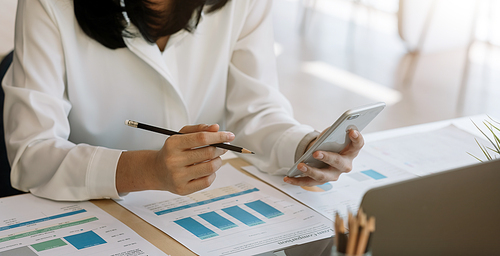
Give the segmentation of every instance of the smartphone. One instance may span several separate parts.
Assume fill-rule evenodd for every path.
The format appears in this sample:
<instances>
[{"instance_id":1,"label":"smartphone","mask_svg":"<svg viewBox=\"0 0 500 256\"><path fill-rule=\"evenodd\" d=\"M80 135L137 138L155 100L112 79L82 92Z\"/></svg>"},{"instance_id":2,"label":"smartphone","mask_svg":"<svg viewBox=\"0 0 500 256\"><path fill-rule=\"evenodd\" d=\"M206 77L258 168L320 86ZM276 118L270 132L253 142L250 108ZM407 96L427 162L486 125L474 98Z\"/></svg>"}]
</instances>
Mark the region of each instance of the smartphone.
<instances>
[{"instance_id":1,"label":"smartphone","mask_svg":"<svg viewBox=\"0 0 500 256\"><path fill-rule=\"evenodd\" d=\"M317 139L313 145L309 148L287 173L287 176L292 177L302 174L302 172L297 169L298 164L303 162L312 167L321 168L328 166L323 162L314 158L312 154L318 150L338 153L343 149L351 142L348 134L351 129L360 131L366 127L384 108L387 105L383 102L379 102L372 104L363 106L349 110L343 113L323 135Z\"/></svg>"}]
</instances>

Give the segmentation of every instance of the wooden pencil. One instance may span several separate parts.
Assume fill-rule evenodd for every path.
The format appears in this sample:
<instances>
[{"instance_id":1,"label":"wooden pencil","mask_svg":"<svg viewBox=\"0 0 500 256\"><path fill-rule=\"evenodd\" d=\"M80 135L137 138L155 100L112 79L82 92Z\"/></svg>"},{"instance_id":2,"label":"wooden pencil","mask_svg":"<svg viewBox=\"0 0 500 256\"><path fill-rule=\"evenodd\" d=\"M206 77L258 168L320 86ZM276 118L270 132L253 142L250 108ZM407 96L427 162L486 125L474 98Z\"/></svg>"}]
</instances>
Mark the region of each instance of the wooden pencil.
<instances>
[{"instance_id":1,"label":"wooden pencil","mask_svg":"<svg viewBox=\"0 0 500 256\"><path fill-rule=\"evenodd\" d=\"M340 221L340 217L338 213L339 212L336 212L334 222L334 228L335 234L334 239L334 243L338 250L339 242L339 229L340 231L339 225Z\"/></svg>"},{"instance_id":2,"label":"wooden pencil","mask_svg":"<svg viewBox=\"0 0 500 256\"><path fill-rule=\"evenodd\" d=\"M364 218L365 224L361 230L359 236L359 238L356 250L355 255L360 255L364 254L367 248L367 243L372 229L374 230L375 223L375 219L374 216L370 217L368 221L366 221L366 215L362 218Z\"/></svg>"},{"instance_id":3,"label":"wooden pencil","mask_svg":"<svg viewBox=\"0 0 500 256\"><path fill-rule=\"evenodd\" d=\"M353 255L355 252L356 247L358 239L358 234L359 226L358 221L356 217L353 217L351 213L349 213L349 221L348 219L349 225L349 236L346 250L346 254L349 255Z\"/></svg>"},{"instance_id":4,"label":"wooden pencil","mask_svg":"<svg viewBox=\"0 0 500 256\"><path fill-rule=\"evenodd\" d=\"M182 133L150 125L129 120L125 120L125 124L131 127L142 129L162 134L171 136L172 135L181 135ZM239 153L249 154L253 154L255 153L247 149L229 144L223 143L215 143L217 144L212 144L208 146L212 146L225 149Z\"/></svg>"}]
</instances>

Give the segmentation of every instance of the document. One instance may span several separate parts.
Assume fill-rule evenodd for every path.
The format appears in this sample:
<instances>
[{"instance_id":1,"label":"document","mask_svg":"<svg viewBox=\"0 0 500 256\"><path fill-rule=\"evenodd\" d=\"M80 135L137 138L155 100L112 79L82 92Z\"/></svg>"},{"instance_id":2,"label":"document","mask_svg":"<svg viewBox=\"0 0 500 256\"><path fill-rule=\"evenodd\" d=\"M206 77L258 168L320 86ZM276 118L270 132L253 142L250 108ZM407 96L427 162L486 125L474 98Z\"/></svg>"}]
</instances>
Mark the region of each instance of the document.
<instances>
[{"instance_id":1,"label":"document","mask_svg":"<svg viewBox=\"0 0 500 256\"><path fill-rule=\"evenodd\" d=\"M453 125L449 125L438 129L369 142L363 148L353 162L353 168L351 172L342 174L338 181L330 182L321 185L309 187L291 185L284 182L282 176L275 176L264 173L252 166L242 167L248 172L267 182L332 220L336 212L346 219L348 211L356 212L365 193L372 188L437 172L477 163L477 159L468 154L469 153L482 158L482 153L474 139L474 135ZM475 138L484 145L488 145L487 141L480 138Z\"/></svg>"},{"instance_id":2,"label":"document","mask_svg":"<svg viewBox=\"0 0 500 256\"><path fill-rule=\"evenodd\" d=\"M180 196L164 191L147 191L131 193L122 200L117 202L137 215L169 235L194 252L200 255L252 255L280 249L290 246L309 242L334 236L332 221L290 198L279 191L257 180L242 173L227 163L217 173L217 178L209 188L186 196Z\"/></svg>"},{"instance_id":3,"label":"document","mask_svg":"<svg viewBox=\"0 0 500 256\"><path fill-rule=\"evenodd\" d=\"M453 125L450 125L436 130L406 135L367 143L362 150L368 152L386 162L420 176L421 176L477 163L479 161L469 154L471 154L482 159L486 159L475 140L476 138L480 144L487 146L491 145L487 141L461 129Z\"/></svg>"},{"instance_id":4,"label":"document","mask_svg":"<svg viewBox=\"0 0 500 256\"><path fill-rule=\"evenodd\" d=\"M243 169L265 181L315 210L331 220L334 220L335 213L339 213L341 217L346 218L349 211L353 213L357 212L363 196L370 188L385 185L396 182L417 177L417 176L405 170L390 164L362 150L356 159L353 164L353 169L350 173L342 174L338 181L330 182L321 185L313 186L299 186L288 184L283 181L283 176L276 176L261 172L253 166L242 167Z\"/></svg>"},{"instance_id":5,"label":"document","mask_svg":"<svg viewBox=\"0 0 500 256\"><path fill-rule=\"evenodd\" d=\"M0 256L41 256L45 255L56 256L78 255L119 256L166 255L129 228L90 202L57 202L39 198L29 194L12 197L0 198Z\"/></svg>"}]
</instances>

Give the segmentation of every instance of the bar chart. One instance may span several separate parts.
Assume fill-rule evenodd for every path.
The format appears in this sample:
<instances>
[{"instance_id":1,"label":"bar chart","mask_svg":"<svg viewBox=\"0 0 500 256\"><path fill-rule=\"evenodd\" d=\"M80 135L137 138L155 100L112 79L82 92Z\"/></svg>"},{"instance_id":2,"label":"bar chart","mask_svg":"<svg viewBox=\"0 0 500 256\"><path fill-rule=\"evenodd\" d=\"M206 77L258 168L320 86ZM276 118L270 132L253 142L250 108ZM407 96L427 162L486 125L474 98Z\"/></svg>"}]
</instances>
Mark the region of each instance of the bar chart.
<instances>
[{"instance_id":1,"label":"bar chart","mask_svg":"<svg viewBox=\"0 0 500 256\"><path fill-rule=\"evenodd\" d=\"M193 217L189 217L173 221L200 239L205 239L218 236L216 232L192 218ZM239 206L234 206L230 207L224 208L221 211L232 217L241 223L249 227L264 224L265 221L244 209ZM220 214L214 211L209 212L198 215L198 216L218 229L222 231L238 227L234 222L224 217ZM248 207L259 213L264 217L269 219L283 215L283 213L275 208L259 200L256 201L244 204Z\"/></svg>"},{"instance_id":2,"label":"bar chart","mask_svg":"<svg viewBox=\"0 0 500 256\"><path fill-rule=\"evenodd\" d=\"M239 183L231 186L227 186L206 191L200 193L201 195L195 193L189 196L189 199L177 200L177 199L161 202L161 205L171 207L164 209L156 205L150 209L155 209L155 214L159 216L180 211L187 211L208 205L223 201L230 202L234 202L235 205L218 209L214 211L209 211L204 213L175 220L174 222L200 239L207 239L218 236L221 231L237 228L243 225L250 227L260 225L266 223L265 219L270 219L284 215L284 213L260 199L247 202L243 202L242 197L259 191L260 190L245 183Z\"/></svg>"},{"instance_id":3,"label":"bar chart","mask_svg":"<svg viewBox=\"0 0 500 256\"><path fill-rule=\"evenodd\" d=\"M40 256L49 255L53 256L66 255L118 255L135 251L149 252L155 255L165 255L123 224L119 222L89 202L69 203L56 202L35 197L29 194L19 196L0 199L0 204L3 208L0 212L0 256Z\"/></svg>"},{"instance_id":4,"label":"bar chart","mask_svg":"<svg viewBox=\"0 0 500 256\"><path fill-rule=\"evenodd\" d=\"M251 255L281 248L290 244L306 242L333 235L330 221L322 216L293 200L269 186L245 175L231 167L226 165L218 171L217 178L212 186L206 189L187 196L179 196L167 192L155 191L148 191L129 194L126 200L117 202L171 236L194 252L201 255Z\"/></svg>"}]
</instances>

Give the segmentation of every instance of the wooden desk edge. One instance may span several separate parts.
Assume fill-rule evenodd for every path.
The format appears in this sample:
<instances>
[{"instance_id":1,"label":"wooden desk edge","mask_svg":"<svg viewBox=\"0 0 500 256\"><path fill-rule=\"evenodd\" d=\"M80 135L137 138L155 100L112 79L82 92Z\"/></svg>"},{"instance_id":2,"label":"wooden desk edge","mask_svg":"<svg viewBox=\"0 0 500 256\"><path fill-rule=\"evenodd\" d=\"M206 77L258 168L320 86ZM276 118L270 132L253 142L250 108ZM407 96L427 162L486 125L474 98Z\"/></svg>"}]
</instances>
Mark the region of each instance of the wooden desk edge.
<instances>
[{"instance_id":1,"label":"wooden desk edge","mask_svg":"<svg viewBox=\"0 0 500 256\"><path fill-rule=\"evenodd\" d=\"M115 200L91 200L91 202L129 227L145 239L165 253L169 255L197 255L171 237L155 227L134 214L114 201ZM251 165L241 158L234 158L232 159L224 160L223 163L229 163L234 167L242 171L241 167Z\"/></svg>"}]
</instances>

